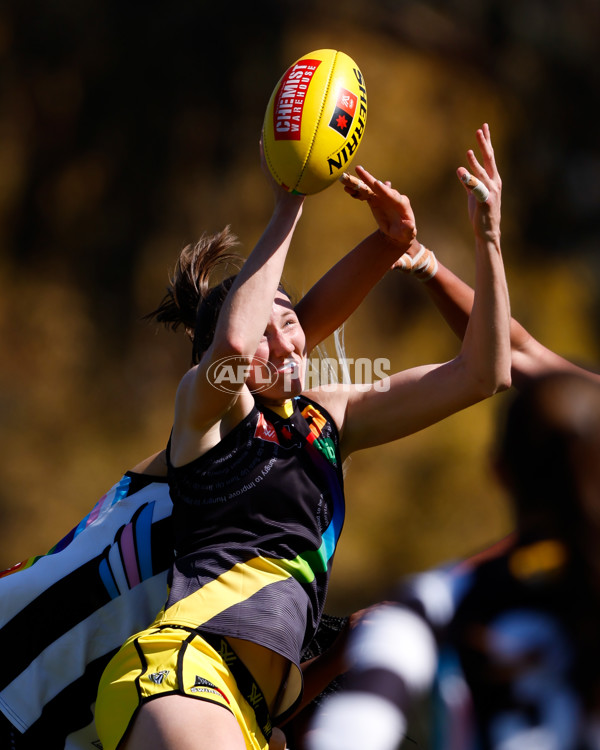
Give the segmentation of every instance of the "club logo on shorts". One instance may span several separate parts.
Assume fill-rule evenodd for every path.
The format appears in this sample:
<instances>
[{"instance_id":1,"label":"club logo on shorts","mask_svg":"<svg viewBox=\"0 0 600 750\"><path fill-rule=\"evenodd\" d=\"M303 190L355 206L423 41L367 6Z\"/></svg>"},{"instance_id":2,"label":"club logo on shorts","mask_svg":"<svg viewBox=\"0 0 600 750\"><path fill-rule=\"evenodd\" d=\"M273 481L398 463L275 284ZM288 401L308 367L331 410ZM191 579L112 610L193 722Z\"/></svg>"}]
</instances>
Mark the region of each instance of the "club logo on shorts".
<instances>
[{"instance_id":1,"label":"club logo on shorts","mask_svg":"<svg viewBox=\"0 0 600 750\"><path fill-rule=\"evenodd\" d=\"M196 674L195 679L194 687L198 687L200 686L204 687L208 687L215 690L217 689L216 686L204 678L197 675Z\"/></svg>"},{"instance_id":2,"label":"club logo on shorts","mask_svg":"<svg viewBox=\"0 0 600 750\"><path fill-rule=\"evenodd\" d=\"M230 705L230 702L226 695L218 688L203 677L196 675L195 678L195 682L194 686L190 688L190 692L197 693L209 693L222 698Z\"/></svg>"},{"instance_id":3,"label":"club logo on shorts","mask_svg":"<svg viewBox=\"0 0 600 750\"><path fill-rule=\"evenodd\" d=\"M162 684L165 677L169 674L169 670L164 670L149 674L149 679L153 682L158 685Z\"/></svg>"}]
</instances>

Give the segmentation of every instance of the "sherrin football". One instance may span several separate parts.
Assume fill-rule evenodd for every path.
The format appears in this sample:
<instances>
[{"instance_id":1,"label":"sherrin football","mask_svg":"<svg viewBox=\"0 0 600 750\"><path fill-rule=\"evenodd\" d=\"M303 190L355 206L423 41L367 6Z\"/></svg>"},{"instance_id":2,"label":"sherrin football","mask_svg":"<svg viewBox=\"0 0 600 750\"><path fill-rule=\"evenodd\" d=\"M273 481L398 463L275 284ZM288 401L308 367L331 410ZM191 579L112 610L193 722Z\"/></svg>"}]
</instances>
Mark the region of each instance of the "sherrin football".
<instances>
[{"instance_id":1,"label":"sherrin football","mask_svg":"<svg viewBox=\"0 0 600 750\"><path fill-rule=\"evenodd\" d=\"M317 193L336 181L349 167L364 135L367 115L367 96L363 75L354 60L343 52L331 49L321 49L305 55L292 64L276 85L268 104L263 125L263 148L267 165L275 180L289 192L305 195Z\"/></svg>"}]
</instances>

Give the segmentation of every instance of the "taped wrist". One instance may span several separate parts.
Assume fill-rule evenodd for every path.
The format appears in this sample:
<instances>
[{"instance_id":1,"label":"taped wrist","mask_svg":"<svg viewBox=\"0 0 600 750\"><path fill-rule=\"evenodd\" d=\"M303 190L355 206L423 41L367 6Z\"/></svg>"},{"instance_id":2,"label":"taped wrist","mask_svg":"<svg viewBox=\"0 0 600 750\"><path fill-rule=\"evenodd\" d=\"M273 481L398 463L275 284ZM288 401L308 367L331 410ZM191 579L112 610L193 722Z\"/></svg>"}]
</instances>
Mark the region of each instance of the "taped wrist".
<instances>
[{"instance_id":1,"label":"taped wrist","mask_svg":"<svg viewBox=\"0 0 600 750\"><path fill-rule=\"evenodd\" d=\"M397 267L407 273L414 274L419 281L427 281L433 278L437 272L438 268L438 263L434 253L423 245L421 244L418 253L413 257L407 252L403 254L397 262Z\"/></svg>"}]
</instances>

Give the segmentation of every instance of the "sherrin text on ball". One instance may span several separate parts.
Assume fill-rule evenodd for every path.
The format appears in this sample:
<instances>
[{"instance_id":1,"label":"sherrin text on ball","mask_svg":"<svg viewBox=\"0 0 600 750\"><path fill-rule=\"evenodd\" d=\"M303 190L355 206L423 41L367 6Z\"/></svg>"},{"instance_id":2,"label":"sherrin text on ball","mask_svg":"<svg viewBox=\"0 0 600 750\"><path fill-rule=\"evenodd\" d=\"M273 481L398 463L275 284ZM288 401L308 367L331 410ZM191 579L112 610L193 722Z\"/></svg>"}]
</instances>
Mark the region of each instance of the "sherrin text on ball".
<instances>
[{"instance_id":1,"label":"sherrin text on ball","mask_svg":"<svg viewBox=\"0 0 600 750\"><path fill-rule=\"evenodd\" d=\"M367 116L367 96L364 76L353 59L343 52L331 49L321 49L306 54L291 65L276 85L267 107L263 125L263 146L266 162L275 180L290 192L306 195L319 192L337 180L348 168L355 156L364 134Z\"/></svg>"}]
</instances>

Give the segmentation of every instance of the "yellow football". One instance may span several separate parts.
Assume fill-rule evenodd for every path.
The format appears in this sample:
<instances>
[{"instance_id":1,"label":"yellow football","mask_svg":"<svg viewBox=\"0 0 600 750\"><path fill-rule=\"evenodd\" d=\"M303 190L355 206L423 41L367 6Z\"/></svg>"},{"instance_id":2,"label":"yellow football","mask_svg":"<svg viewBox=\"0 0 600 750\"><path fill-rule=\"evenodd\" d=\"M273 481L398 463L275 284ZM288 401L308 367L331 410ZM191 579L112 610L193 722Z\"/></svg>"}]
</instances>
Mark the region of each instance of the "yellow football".
<instances>
[{"instance_id":1,"label":"yellow football","mask_svg":"<svg viewBox=\"0 0 600 750\"><path fill-rule=\"evenodd\" d=\"M265 159L271 173L277 182L290 192L305 195L317 193L330 185L348 169L364 136L367 114L367 96L364 78L355 61L343 52L331 49L321 49L305 55L290 66L275 87L268 104L264 119L262 136Z\"/></svg>"}]
</instances>

